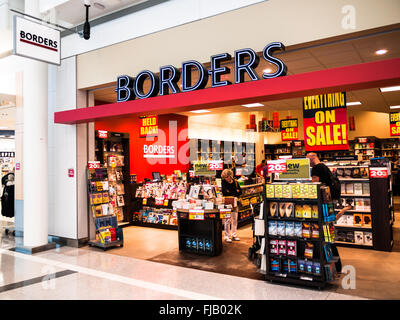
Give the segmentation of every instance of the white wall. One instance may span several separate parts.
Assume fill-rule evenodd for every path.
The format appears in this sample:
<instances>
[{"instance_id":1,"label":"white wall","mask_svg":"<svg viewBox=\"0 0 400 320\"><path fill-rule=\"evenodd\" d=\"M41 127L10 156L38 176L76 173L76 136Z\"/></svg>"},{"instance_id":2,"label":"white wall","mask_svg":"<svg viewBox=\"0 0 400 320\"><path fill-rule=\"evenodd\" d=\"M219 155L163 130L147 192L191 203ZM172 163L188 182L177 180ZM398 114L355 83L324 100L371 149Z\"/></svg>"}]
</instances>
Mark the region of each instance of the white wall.
<instances>
[{"instance_id":1,"label":"white wall","mask_svg":"<svg viewBox=\"0 0 400 320\"><path fill-rule=\"evenodd\" d=\"M62 60L61 67L49 66L49 120L48 124L49 144L49 222L49 235L58 236L73 239L77 239L77 192L76 169L77 154L76 149L76 125L68 125L54 124L54 112L76 108L76 58L74 57L68 59ZM68 169L73 168L75 172L74 178L68 177Z\"/></svg>"}]
</instances>

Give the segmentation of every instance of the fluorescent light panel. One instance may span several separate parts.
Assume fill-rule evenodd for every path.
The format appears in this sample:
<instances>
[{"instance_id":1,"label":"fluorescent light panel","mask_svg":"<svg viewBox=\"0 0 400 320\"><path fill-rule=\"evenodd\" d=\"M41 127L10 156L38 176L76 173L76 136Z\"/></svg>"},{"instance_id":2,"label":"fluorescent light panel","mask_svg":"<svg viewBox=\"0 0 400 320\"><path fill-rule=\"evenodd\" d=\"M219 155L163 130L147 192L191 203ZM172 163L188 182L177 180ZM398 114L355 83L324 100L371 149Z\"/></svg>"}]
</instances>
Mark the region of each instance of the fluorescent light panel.
<instances>
[{"instance_id":1,"label":"fluorescent light panel","mask_svg":"<svg viewBox=\"0 0 400 320\"><path fill-rule=\"evenodd\" d=\"M194 110L189 112L196 113L206 113L211 112L209 110L201 109L199 110Z\"/></svg>"},{"instance_id":2,"label":"fluorescent light panel","mask_svg":"<svg viewBox=\"0 0 400 320\"><path fill-rule=\"evenodd\" d=\"M353 102L347 102L346 105L349 106L357 105L361 105L361 102L357 101Z\"/></svg>"},{"instance_id":3,"label":"fluorescent light panel","mask_svg":"<svg viewBox=\"0 0 400 320\"><path fill-rule=\"evenodd\" d=\"M253 103L251 104L246 104L241 106L249 108L256 107L263 107L264 105L260 103Z\"/></svg>"},{"instance_id":4,"label":"fluorescent light panel","mask_svg":"<svg viewBox=\"0 0 400 320\"><path fill-rule=\"evenodd\" d=\"M397 106L390 106L390 109L400 109L400 105L395 105Z\"/></svg>"},{"instance_id":5,"label":"fluorescent light panel","mask_svg":"<svg viewBox=\"0 0 400 320\"><path fill-rule=\"evenodd\" d=\"M380 88L380 91L383 92L399 91L400 91L400 86L394 86L390 87Z\"/></svg>"}]
</instances>

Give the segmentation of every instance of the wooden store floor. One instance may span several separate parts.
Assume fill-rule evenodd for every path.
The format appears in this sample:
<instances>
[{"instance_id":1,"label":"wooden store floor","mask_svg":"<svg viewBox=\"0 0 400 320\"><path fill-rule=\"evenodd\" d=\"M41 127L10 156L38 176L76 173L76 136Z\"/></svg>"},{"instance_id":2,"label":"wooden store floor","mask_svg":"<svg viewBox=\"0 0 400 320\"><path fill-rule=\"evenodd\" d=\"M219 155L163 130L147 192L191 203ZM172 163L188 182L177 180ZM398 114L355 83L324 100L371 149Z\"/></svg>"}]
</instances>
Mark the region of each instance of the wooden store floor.
<instances>
[{"instance_id":1,"label":"wooden store floor","mask_svg":"<svg viewBox=\"0 0 400 320\"><path fill-rule=\"evenodd\" d=\"M124 247L111 249L107 253L168 264L254 279L263 280L263 276L258 271L254 263L248 259L248 248L252 246L252 228L250 224L240 228L237 232L242 241L223 244L223 251L222 255L215 257L200 256L195 254L179 252L178 247L177 230L166 230L132 226L124 228ZM366 249L359 249L339 247L339 251L343 266L348 265L354 266L356 271L356 289L343 289L341 285L341 279L325 289L330 291L367 298L378 299L400 299L400 210L397 209L394 231L395 245L392 252L383 252ZM91 250L100 250L93 248L85 247Z\"/></svg>"}]
</instances>

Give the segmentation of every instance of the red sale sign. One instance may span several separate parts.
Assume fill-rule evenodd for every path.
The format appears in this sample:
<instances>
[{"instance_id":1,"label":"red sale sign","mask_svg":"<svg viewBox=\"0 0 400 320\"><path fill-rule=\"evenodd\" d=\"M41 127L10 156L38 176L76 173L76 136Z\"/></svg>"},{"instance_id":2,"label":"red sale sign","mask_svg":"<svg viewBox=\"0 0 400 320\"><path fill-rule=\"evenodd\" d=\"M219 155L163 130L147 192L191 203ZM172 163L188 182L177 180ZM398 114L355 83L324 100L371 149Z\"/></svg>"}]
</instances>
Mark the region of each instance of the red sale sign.
<instances>
[{"instance_id":1,"label":"red sale sign","mask_svg":"<svg viewBox=\"0 0 400 320\"><path fill-rule=\"evenodd\" d=\"M270 160L272 161L267 161L267 169L268 173L280 173L287 172L286 160Z\"/></svg>"},{"instance_id":2,"label":"red sale sign","mask_svg":"<svg viewBox=\"0 0 400 320\"><path fill-rule=\"evenodd\" d=\"M213 161L209 161L208 165L208 169L211 170L223 170L223 161L221 160L211 160Z\"/></svg>"},{"instance_id":3,"label":"red sale sign","mask_svg":"<svg viewBox=\"0 0 400 320\"><path fill-rule=\"evenodd\" d=\"M100 138L107 139L108 135L108 131L100 130L98 130L98 137Z\"/></svg>"},{"instance_id":4,"label":"red sale sign","mask_svg":"<svg viewBox=\"0 0 400 320\"><path fill-rule=\"evenodd\" d=\"M91 169L99 169L100 167L100 161L89 161L88 164L88 168Z\"/></svg>"},{"instance_id":5,"label":"red sale sign","mask_svg":"<svg viewBox=\"0 0 400 320\"><path fill-rule=\"evenodd\" d=\"M370 178L387 178L388 176L388 168L384 167L377 167L375 168L370 168Z\"/></svg>"},{"instance_id":6,"label":"red sale sign","mask_svg":"<svg viewBox=\"0 0 400 320\"><path fill-rule=\"evenodd\" d=\"M347 150L349 149L348 138L347 115L346 102L346 92L337 92L312 96L303 97L303 123L304 131L305 151L318 151Z\"/></svg>"}]
</instances>

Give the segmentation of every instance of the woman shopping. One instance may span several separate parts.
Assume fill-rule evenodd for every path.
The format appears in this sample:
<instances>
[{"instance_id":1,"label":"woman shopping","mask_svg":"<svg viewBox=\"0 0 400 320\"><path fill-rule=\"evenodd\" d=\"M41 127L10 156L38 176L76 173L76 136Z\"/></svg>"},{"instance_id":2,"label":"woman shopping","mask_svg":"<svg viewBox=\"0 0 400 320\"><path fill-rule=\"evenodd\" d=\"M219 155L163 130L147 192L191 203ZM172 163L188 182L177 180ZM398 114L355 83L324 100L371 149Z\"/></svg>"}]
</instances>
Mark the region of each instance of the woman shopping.
<instances>
[{"instance_id":1,"label":"woman shopping","mask_svg":"<svg viewBox=\"0 0 400 320\"><path fill-rule=\"evenodd\" d=\"M239 197L242 193L239 183L234 179L232 170L228 169L223 170L221 175L222 181L221 186L221 190L224 197ZM225 219L224 229L225 227L225 241L230 243L232 240L237 241L241 239L236 235L237 229L238 213L238 209L237 205L233 206L230 219Z\"/></svg>"}]
</instances>

